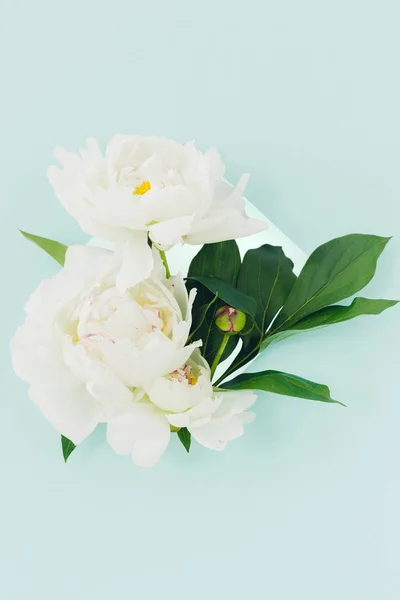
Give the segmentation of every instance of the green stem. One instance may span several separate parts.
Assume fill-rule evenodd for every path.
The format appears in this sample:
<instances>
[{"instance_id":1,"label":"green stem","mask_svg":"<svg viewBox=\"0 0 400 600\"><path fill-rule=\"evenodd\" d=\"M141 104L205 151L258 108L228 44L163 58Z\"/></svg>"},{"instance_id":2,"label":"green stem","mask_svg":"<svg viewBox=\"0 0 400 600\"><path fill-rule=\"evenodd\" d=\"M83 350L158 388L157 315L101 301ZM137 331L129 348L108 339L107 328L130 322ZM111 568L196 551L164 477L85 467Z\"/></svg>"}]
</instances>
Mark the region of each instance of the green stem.
<instances>
[{"instance_id":1,"label":"green stem","mask_svg":"<svg viewBox=\"0 0 400 600\"><path fill-rule=\"evenodd\" d=\"M229 334L225 334L222 339L220 346L216 354L211 367L211 380L219 363L221 359L227 344L230 336Z\"/></svg>"},{"instance_id":2,"label":"green stem","mask_svg":"<svg viewBox=\"0 0 400 600\"><path fill-rule=\"evenodd\" d=\"M166 272L166 277L168 280L171 276L171 273L169 267L165 251L159 250L159 253L165 268Z\"/></svg>"}]
</instances>

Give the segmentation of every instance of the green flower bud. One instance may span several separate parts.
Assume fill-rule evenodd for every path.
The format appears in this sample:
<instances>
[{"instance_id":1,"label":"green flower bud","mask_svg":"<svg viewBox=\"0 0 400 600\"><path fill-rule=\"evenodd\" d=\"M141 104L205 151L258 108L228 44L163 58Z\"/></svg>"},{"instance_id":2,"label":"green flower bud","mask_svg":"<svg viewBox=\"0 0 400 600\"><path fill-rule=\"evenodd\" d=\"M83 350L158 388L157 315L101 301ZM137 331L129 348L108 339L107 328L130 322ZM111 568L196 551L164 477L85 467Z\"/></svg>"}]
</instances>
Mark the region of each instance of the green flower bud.
<instances>
[{"instance_id":1,"label":"green flower bud","mask_svg":"<svg viewBox=\"0 0 400 600\"><path fill-rule=\"evenodd\" d=\"M246 314L239 310L233 308L227 305L225 305L218 309L216 313L215 323L222 332L226 334L230 334L234 335L242 331L246 323Z\"/></svg>"}]
</instances>

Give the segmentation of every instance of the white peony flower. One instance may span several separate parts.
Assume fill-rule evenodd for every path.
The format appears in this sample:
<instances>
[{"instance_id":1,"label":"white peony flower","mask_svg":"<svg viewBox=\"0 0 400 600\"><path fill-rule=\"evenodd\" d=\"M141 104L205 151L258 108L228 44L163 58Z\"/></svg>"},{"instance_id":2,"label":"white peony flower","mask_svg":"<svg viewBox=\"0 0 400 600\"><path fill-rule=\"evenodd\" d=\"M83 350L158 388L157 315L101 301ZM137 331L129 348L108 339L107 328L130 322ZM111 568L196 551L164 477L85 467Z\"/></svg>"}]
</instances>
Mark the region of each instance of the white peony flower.
<instances>
[{"instance_id":1,"label":"white peony flower","mask_svg":"<svg viewBox=\"0 0 400 600\"><path fill-rule=\"evenodd\" d=\"M165 281L159 257L155 256L155 267L151 277L124 292L115 284L120 268L120 257L115 253L97 248L74 246L67 250L65 266L53 279L43 281L28 303L26 321L18 330L11 344L14 369L19 376L30 384L30 397L56 429L77 444L93 431L98 423L108 421L137 402L139 396L133 388L150 389L154 380L174 371L187 361L199 342L186 346L191 323L191 307L195 292L188 297L182 277L177 276ZM147 442L151 448L154 440L149 438Z\"/></svg>"},{"instance_id":2,"label":"white peony flower","mask_svg":"<svg viewBox=\"0 0 400 600\"><path fill-rule=\"evenodd\" d=\"M210 368L196 349L191 358L183 365L166 376L157 378L140 390L135 390L136 402L128 407L123 407L107 424L107 439L112 448L119 454L131 454L134 462L142 466L152 466L160 457L169 443L171 426L175 429L186 427L196 441L210 449L217 450L224 449L228 441L235 439L243 434L243 425L252 422L255 417L253 413L244 412L256 401L256 395L248 390L214 392L210 380Z\"/></svg>"},{"instance_id":3,"label":"white peony flower","mask_svg":"<svg viewBox=\"0 0 400 600\"><path fill-rule=\"evenodd\" d=\"M119 281L129 288L141 279L148 277L152 267L152 255L146 243L148 234L153 242L161 249L167 249L178 243L199 244L215 242L249 236L265 229L267 224L256 219L247 218L242 196L248 177L243 176L234 190L223 180L224 166L217 152L211 149L204 154L197 150L193 142L182 144L164 138L156 137L116 135L109 143L104 157L94 139L87 140L87 148L81 151L80 156L60 148L56 148L55 155L64 169L52 166L48 170L48 177L64 207L77 220L84 231L93 236L107 239L119 244L128 260L140 251L142 261L130 261Z\"/></svg>"}]
</instances>

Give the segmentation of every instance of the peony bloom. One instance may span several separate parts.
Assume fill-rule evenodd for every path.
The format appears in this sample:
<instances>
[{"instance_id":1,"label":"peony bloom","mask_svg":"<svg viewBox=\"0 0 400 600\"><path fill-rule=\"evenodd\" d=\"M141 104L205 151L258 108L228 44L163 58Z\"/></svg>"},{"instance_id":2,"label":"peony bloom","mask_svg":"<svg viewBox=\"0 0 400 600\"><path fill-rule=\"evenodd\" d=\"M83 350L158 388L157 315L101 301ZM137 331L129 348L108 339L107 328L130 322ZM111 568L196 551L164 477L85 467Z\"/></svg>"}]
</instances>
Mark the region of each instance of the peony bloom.
<instances>
[{"instance_id":1,"label":"peony bloom","mask_svg":"<svg viewBox=\"0 0 400 600\"><path fill-rule=\"evenodd\" d=\"M165 271L157 251L153 250L154 266L151 277L126 290L117 285L122 258L116 253L94 247L72 246L67 250L65 268L51 279L42 282L27 304L25 322L18 330L11 344L14 369L19 376L30 384L29 396L45 417L59 432L79 445L101 421L107 423L107 439L115 451L123 454L130 453L135 463L142 466L151 466L158 460L168 445L171 428L187 427L201 444L214 449L222 449L228 441L242 434L243 424L252 417L242 412L256 400L252 392L222 392L214 394L210 379L210 369L197 349L200 341L187 345L195 290L188 295L181 275L165 280Z\"/></svg>"},{"instance_id":2,"label":"peony bloom","mask_svg":"<svg viewBox=\"0 0 400 600\"><path fill-rule=\"evenodd\" d=\"M52 165L48 170L48 177L58 197L68 212L77 220L83 230L90 235L110 240L124 249L127 256L140 252L143 260L130 264L125 273L125 283L128 287L149 276L152 266L152 256L146 244L147 236L161 249L167 249L178 243L199 244L216 242L248 236L266 229L266 223L247 217L242 196L248 178L244 175L234 189L223 180L224 166L217 152L211 149L204 154L197 150L193 142L182 144L164 138L129 135L116 135L109 143L104 157L94 139L87 140L87 148L78 155L57 147L55 155L64 169Z\"/></svg>"},{"instance_id":3,"label":"peony bloom","mask_svg":"<svg viewBox=\"0 0 400 600\"><path fill-rule=\"evenodd\" d=\"M171 426L176 429L186 427L196 441L208 448L215 450L223 450L228 442L243 435L243 425L252 422L255 417L254 413L244 412L256 401L256 395L249 390L214 392L210 380L210 368L197 349L191 358L179 368L163 377L157 378L142 390L135 390L136 402L128 408L123 408L114 418L109 420L107 428L107 439L112 448L119 454L131 454L134 462L142 466L152 466L160 457L169 443Z\"/></svg>"},{"instance_id":4,"label":"peony bloom","mask_svg":"<svg viewBox=\"0 0 400 600\"><path fill-rule=\"evenodd\" d=\"M186 345L191 323L191 307L195 292L188 297L182 278L177 276L166 281L158 276L163 272L158 259L152 277L124 292L115 284L121 261L115 253L97 248L73 246L68 249L64 269L51 279L43 281L28 303L26 321L18 330L11 344L14 369L19 376L30 384L30 397L57 430L78 445L101 422L107 421L117 410L131 405L134 400L133 387L150 385L151 381L175 370L188 360L198 343Z\"/></svg>"}]
</instances>

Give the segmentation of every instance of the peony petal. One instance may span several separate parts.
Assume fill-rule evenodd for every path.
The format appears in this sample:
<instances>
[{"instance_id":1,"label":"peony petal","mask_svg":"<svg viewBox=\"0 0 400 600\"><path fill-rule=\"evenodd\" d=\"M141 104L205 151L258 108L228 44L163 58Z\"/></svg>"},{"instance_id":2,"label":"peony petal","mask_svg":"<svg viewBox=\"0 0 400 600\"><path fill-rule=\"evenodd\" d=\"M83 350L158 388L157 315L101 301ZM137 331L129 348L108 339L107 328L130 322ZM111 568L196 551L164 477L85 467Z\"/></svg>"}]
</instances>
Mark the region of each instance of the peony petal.
<instances>
[{"instance_id":1,"label":"peony petal","mask_svg":"<svg viewBox=\"0 0 400 600\"><path fill-rule=\"evenodd\" d=\"M39 408L44 416L51 424L54 428L67 437L76 445L80 443L94 430L98 423L103 420L103 413L102 408L86 390L84 385L64 385L58 384L49 385L45 380L42 384L36 384L31 386L29 393L30 398Z\"/></svg>"},{"instance_id":2,"label":"peony petal","mask_svg":"<svg viewBox=\"0 0 400 600\"><path fill-rule=\"evenodd\" d=\"M228 419L212 419L206 424L200 427L196 427L188 426L189 431L195 440L202 445L208 448L219 451L224 449L228 441L230 441L239 437L243 434L243 426L240 420L236 417L232 417Z\"/></svg>"},{"instance_id":3,"label":"peony petal","mask_svg":"<svg viewBox=\"0 0 400 600\"><path fill-rule=\"evenodd\" d=\"M130 454L135 440L136 422L136 415L132 412L126 412L115 416L115 417L108 421L107 428L107 440L112 449L118 454L123 455Z\"/></svg>"},{"instance_id":4,"label":"peony petal","mask_svg":"<svg viewBox=\"0 0 400 600\"><path fill-rule=\"evenodd\" d=\"M186 292L186 305L186 315L184 312L184 320L178 322L174 325L173 330L172 338L174 342L178 345L185 345L189 336L190 330L192 323L192 307L197 293L197 289L193 288L190 292L188 298Z\"/></svg>"},{"instance_id":5,"label":"peony petal","mask_svg":"<svg viewBox=\"0 0 400 600\"><path fill-rule=\"evenodd\" d=\"M177 414L171 413L173 414L167 414L166 417L169 423L174 427L180 428L185 427L190 423L190 420L188 412Z\"/></svg>"},{"instance_id":6,"label":"peony petal","mask_svg":"<svg viewBox=\"0 0 400 600\"><path fill-rule=\"evenodd\" d=\"M111 447L119 454L126 454L131 453L133 461L138 465L147 467L152 466L158 461L168 445L170 437L170 426L164 414L148 404L137 404L132 407L131 411L118 415L108 423L107 430L107 440Z\"/></svg>"},{"instance_id":7,"label":"peony petal","mask_svg":"<svg viewBox=\"0 0 400 600\"><path fill-rule=\"evenodd\" d=\"M230 391L225 391L220 393L216 393L216 398L219 398L221 402L219 408L215 411L214 416L216 418L221 418L241 413L253 405L257 399L257 395L253 392L249 390L234 390Z\"/></svg>"},{"instance_id":8,"label":"peony petal","mask_svg":"<svg viewBox=\"0 0 400 600\"><path fill-rule=\"evenodd\" d=\"M235 208L239 210L243 216L246 216L245 209L245 202L243 196L246 187L249 179L249 174L245 174L240 177L238 184L232 189L231 187L231 192L224 201L223 206L226 207Z\"/></svg>"},{"instance_id":9,"label":"peony petal","mask_svg":"<svg viewBox=\"0 0 400 600\"><path fill-rule=\"evenodd\" d=\"M170 439L170 426L164 414L158 412L150 415L143 415L139 422L140 432L136 438L134 444L132 451L132 456L133 462L139 466L146 467L150 467L157 463L168 446Z\"/></svg>"},{"instance_id":10,"label":"peony petal","mask_svg":"<svg viewBox=\"0 0 400 600\"><path fill-rule=\"evenodd\" d=\"M170 380L166 378L158 378L146 391L151 401L162 410L175 413L181 413L192 407L196 402L196 393L195 386L191 386L185 381L181 382L175 379Z\"/></svg>"},{"instance_id":11,"label":"peony petal","mask_svg":"<svg viewBox=\"0 0 400 600\"><path fill-rule=\"evenodd\" d=\"M122 263L121 269L116 279L116 285L119 291L123 293L128 289L143 280L149 277L153 268L153 256L152 251L147 242L147 233L143 231L139 231L133 233L129 241L120 246L118 250L118 255L121 259Z\"/></svg>"},{"instance_id":12,"label":"peony petal","mask_svg":"<svg viewBox=\"0 0 400 600\"><path fill-rule=\"evenodd\" d=\"M111 251L101 248L93 246L73 245L68 248L65 260L64 271L74 279L87 286L89 281L101 276L104 269L104 263L108 264L113 255Z\"/></svg>"},{"instance_id":13,"label":"peony petal","mask_svg":"<svg viewBox=\"0 0 400 600\"><path fill-rule=\"evenodd\" d=\"M193 427L201 426L204 418L207 418L207 422L212 415L219 407L222 401L218 398L205 397L199 404L191 409L188 413L190 417L190 422Z\"/></svg>"},{"instance_id":14,"label":"peony petal","mask_svg":"<svg viewBox=\"0 0 400 600\"><path fill-rule=\"evenodd\" d=\"M200 343L196 342L183 348L178 347L160 331L143 336L141 349L132 344L128 339L117 340L115 344L103 344L102 349L104 360L108 366L123 382L127 387L146 387L157 378L167 375L183 365L189 358L193 351Z\"/></svg>"},{"instance_id":15,"label":"peony petal","mask_svg":"<svg viewBox=\"0 0 400 600\"><path fill-rule=\"evenodd\" d=\"M185 284L184 279L181 273L179 273L171 277L164 282L165 286L170 290L177 302L181 311L181 316L185 318L192 317L189 310L188 299L188 295ZM192 301L194 301L194 297Z\"/></svg>"},{"instance_id":16,"label":"peony petal","mask_svg":"<svg viewBox=\"0 0 400 600\"><path fill-rule=\"evenodd\" d=\"M163 221L149 226L149 231L150 237L155 244L167 248L179 243L182 243L182 238L188 234L191 230L192 224L194 219L194 215L179 217Z\"/></svg>"},{"instance_id":17,"label":"peony petal","mask_svg":"<svg viewBox=\"0 0 400 600\"><path fill-rule=\"evenodd\" d=\"M197 232L195 226L191 233L186 236L185 242L192 245L211 243L246 237L257 233L263 231L267 228L267 224L261 220L245 217L237 209L233 208L223 212L223 220L220 224L216 225L210 223L210 227L207 227L207 214L203 220L201 230ZM211 218L215 219L215 216Z\"/></svg>"},{"instance_id":18,"label":"peony petal","mask_svg":"<svg viewBox=\"0 0 400 600\"><path fill-rule=\"evenodd\" d=\"M244 412L240 414L237 414L236 417L240 420L243 425L251 424L255 419L256 418L256 414L251 412Z\"/></svg>"}]
</instances>

